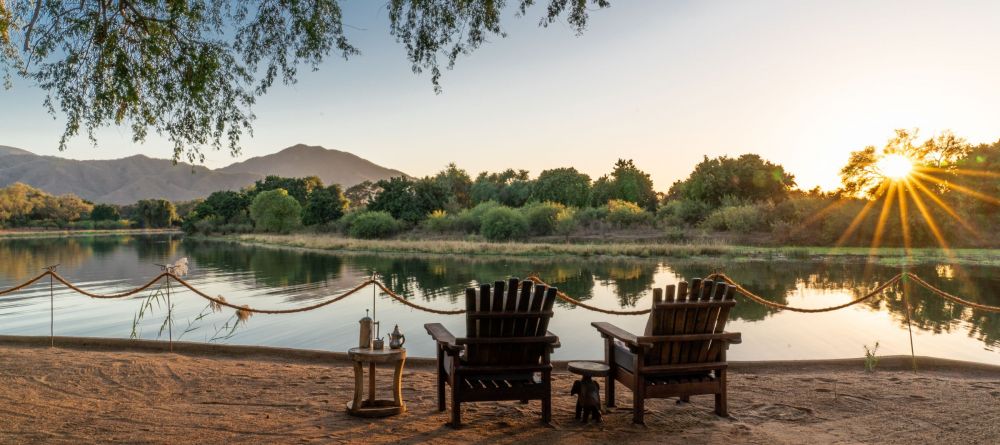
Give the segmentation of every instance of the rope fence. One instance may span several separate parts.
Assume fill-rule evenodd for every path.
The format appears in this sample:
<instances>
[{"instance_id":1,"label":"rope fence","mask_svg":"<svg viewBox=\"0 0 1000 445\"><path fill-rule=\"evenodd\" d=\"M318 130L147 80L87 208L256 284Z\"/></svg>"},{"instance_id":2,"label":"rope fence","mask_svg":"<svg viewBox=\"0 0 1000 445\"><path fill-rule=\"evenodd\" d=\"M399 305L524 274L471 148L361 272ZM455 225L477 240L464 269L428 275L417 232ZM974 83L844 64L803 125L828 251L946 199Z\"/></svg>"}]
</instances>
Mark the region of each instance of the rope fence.
<instances>
[{"instance_id":1,"label":"rope fence","mask_svg":"<svg viewBox=\"0 0 1000 445\"><path fill-rule=\"evenodd\" d=\"M230 308L248 313L273 314L290 314L310 311L324 307L344 299L362 290L371 284L395 300L414 309L441 315L457 315L465 313L465 309L449 310L437 309L419 304L393 291L380 281L373 278L365 280L349 290L315 304L303 307L287 309L263 309L232 303L221 296L212 296L200 290L173 272L169 270L159 274L145 284L126 291L110 294L100 294L86 291L63 277L52 268L22 283L8 289L0 290L0 297L23 289L48 276L76 293L95 299L118 299L132 296L150 288L165 278L174 281L198 296L216 305ZM973 302L947 292L932 285L912 272L904 272L891 277L866 294L843 304L820 308L802 308L774 302L748 290L724 273L714 273L707 276L705 280L719 280L733 286L737 292L749 300L773 309L804 313L818 313L838 310L873 299L895 284L910 280L924 288L936 296L960 305L987 312L1000 313L1000 307ZM557 297L572 305L596 312L613 315L642 315L650 313L652 309L634 310L615 310L599 308L574 298L561 291L557 291ZM526 278L538 285L552 287L538 276L533 274Z\"/></svg>"}]
</instances>

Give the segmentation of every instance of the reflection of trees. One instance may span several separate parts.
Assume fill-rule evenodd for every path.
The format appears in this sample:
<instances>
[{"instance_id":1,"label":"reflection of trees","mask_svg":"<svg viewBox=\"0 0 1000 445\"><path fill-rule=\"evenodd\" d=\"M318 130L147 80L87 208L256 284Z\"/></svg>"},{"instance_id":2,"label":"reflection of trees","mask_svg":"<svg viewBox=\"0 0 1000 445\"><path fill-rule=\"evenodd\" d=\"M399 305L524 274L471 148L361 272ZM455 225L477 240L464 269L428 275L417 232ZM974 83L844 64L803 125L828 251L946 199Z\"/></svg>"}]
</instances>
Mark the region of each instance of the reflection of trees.
<instances>
[{"instance_id":1,"label":"reflection of trees","mask_svg":"<svg viewBox=\"0 0 1000 445\"><path fill-rule=\"evenodd\" d=\"M42 272L42 267L59 263L66 268L78 266L83 263L94 253L94 242L105 245L109 243L121 243L123 239L114 237L104 240L98 240L102 237L74 237L62 239L42 238L19 238L0 240L0 275L4 276L16 281L21 281L37 275Z\"/></svg>"},{"instance_id":2,"label":"reflection of trees","mask_svg":"<svg viewBox=\"0 0 1000 445\"><path fill-rule=\"evenodd\" d=\"M177 256L177 252L181 242L181 236L177 235L165 235L163 236L147 236L135 237L132 243L135 249L140 262L164 262L173 260Z\"/></svg>"},{"instance_id":3,"label":"reflection of trees","mask_svg":"<svg viewBox=\"0 0 1000 445\"><path fill-rule=\"evenodd\" d=\"M234 243L206 242L197 240L185 239L184 244L185 249L198 264L226 271L245 271L252 272L256 280L273 287L283 287L291 285L316 283L340 277L343 260L339 256L319 253L245 246Z\"/></svg>"},{"instance_id":4,"label":"reflection of trees","mask_svg":"<svg viewBox=\"0 0 1000 445\"><path fill-rule=\"evenodd\" d=\"M594 279L613 285L621 307L634 307L637 301L642 295L653 287L656 264L648 262L634 262L621 260L609 263L602 263L594 269Z\"/></svg>"},{"instance_id":5,"label":"reflection of trees","mask_svg":"<svg viewBox=\"0 0 1000 445\"><path fill-rule=\"evenodd\" d=\"M787 296L801 284L806 288L832 290L849 289L854 299L871 293L879 285L900 272L898 268L843 261L837 262L773 262L755 261L722 263L718 262L668 261L669 266L681 277L688 279L705 276L722 269L737 282L754 293L777 303L787 304ZM962 325L967 325L970 335L990 345L1000 344L1000 314L978 311L949 302L915 285L910 285L908 291L912 313L911 319L915 327L935 333L950 332ZM963 266L955 273L956 265L946 268L929 264L909 267L911 271L945 291L984 304L1000 306L1000 297L996 292L1000 287L1000 279L994 275L995 268L979 266ZM873 311L887 310L901 326L906 326L906 303L903 296L903 284L884 291L883 296L861 303ZM739 297L740 302L731 313L733 318L751 321L762 320L777 311Z\"/></svg>"}]
</instances>

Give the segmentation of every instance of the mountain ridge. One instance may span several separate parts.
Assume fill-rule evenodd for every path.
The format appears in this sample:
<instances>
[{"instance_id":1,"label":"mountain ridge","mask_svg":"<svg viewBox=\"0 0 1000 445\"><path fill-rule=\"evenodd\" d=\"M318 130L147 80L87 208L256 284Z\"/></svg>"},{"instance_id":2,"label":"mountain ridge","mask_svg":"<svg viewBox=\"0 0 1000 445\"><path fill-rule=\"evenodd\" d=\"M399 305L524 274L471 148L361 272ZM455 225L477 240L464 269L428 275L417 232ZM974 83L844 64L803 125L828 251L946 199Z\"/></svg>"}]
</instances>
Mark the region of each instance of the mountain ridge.
<instances>
[{"instance_id":1,"label":"mountain ridge","mask_svg":"<svg viewBox=\"0 0 1000 445\"><path fill-rule=\"evenodd\" d=\"M19 181L54 194L72 193L92 202L116 204L130 204L142 199L165 199L173 201L182 201L205 197L215 191L241 189L268 175L295 177L318 176L327 184L339 184L346 187L368 180L373 181L406 174L400 171L380 166L351 153L301 144L297 144L272 154L252 158L217 169L145 156L140 154L109 160L77 160L35 154L23 149L0 145L0 188Z\"/></svg>"}]
</instances>

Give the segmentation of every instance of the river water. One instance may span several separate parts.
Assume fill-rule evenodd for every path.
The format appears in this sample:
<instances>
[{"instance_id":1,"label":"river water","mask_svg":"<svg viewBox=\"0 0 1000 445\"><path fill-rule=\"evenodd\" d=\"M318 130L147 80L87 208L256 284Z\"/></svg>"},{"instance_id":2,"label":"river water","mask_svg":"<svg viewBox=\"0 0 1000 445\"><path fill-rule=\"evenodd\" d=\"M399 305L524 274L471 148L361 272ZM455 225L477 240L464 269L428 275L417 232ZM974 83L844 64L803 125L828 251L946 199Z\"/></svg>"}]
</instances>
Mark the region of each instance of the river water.
<instances>
[{"instance_id":1,"label":"river water","mask_svg":"<svg viewBox=\"0 0 1000 445\"><path fill-rule=\"evenodd\" d=\"M257 247L163 235L157 236L111 236L0 240L0 290L36 276L44 265L60 263L59 274L91 292L111 293L135 287L158 275L160 265L186 256L190 262L189 282L211 295L222 295L230 302L260 308L292 308L310 305L354 287L374 273L393 290L422 305L440 309L463 309L466 287L534 272L570 295L600 308L640 310L651 306L651 289L722 270L751 291L777 302L803 307L822 307L846 302L866 293L901 270L899 266L871 264L857 258L803 260L711 258L674 259L516 258L465 256L332 253ZM172 284L171 293L174 314L173 337L180 340L344 351L357 343L358 321L372 305L384 335L397 326L407 337L408 355L431 357L435 352L422 324L439 321L459 337L465 332L463 315L438 315L411 309L367 287L358 294L318 310L290 315L256 315L233 329L236 320L231 309L214 314L203 299ZM735 360L820 359L864 356L863 346L879 342L878 355L910 354L905 299L899 289L892 289L872 301L834 312L811 314L775 311L739 297L727 330L743 333L743 343L732 347L728 358ZM1000 364L1000 315L957 306L916 288L909 291L916 354ZM56 284L54 298L55 335L122 338L167 339L164 285L121 300L94 300L69 291ZM562 339L555 359L597 359L602 357L602 339L590 325L591 321L609 321L640 335L648 316L616 316L593 312L557 301L550 329ZM908 266L909 270L947 291L984 304L1000 305L1000 267L933 263ZM0 297L0 334L48 335L51 324L48 279L21 291Z\"/></svg>"}]
</instances>

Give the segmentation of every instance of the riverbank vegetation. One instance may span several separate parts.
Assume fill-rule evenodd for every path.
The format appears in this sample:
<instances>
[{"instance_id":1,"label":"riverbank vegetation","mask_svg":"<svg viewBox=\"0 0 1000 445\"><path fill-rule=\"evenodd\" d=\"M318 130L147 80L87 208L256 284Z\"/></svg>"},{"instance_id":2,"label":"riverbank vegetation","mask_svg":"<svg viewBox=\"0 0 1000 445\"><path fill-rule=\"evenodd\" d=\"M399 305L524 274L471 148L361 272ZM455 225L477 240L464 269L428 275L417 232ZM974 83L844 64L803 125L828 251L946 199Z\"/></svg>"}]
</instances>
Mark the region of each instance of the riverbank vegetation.
<instances>
[{"instance_id":1,"label":"riverbank vegetation","mask_svg":"<svg viewBox=\"0 0 1000 445\"><path fill-rule=\"evenodd\" d=\"M843 186L835 191L797 189L794 176L779 165L751 153L736 157L705 158L684 180L675 182L664 192L657 192L649 175L630 160L619 160L608 174L595 180L571 167L543 170L534 180L525 169L481 173L475 177L453 164L433 176L421 178L398 177L373 183L362 183L342 191L338 185L326 187L316 178L268 178L245 190L213 193L183 219L187 233L227 234L256 232L338 234L361 239L410 239L466 241L562 243L588 241L680 244L869 247L998 247L1000 243L994 232L1000 225L1000 143L974 146L947 132L920 142L914 132L898 130L883 148L867 147L852 154L850 162L841 171ZM287 189L282 224L261 223L274 220L270 212L250 212L254 197L266 190ZM907 170L899 177L892 176L881 163L887 158L902 158Z\"/></svg>"}]
</instances>

